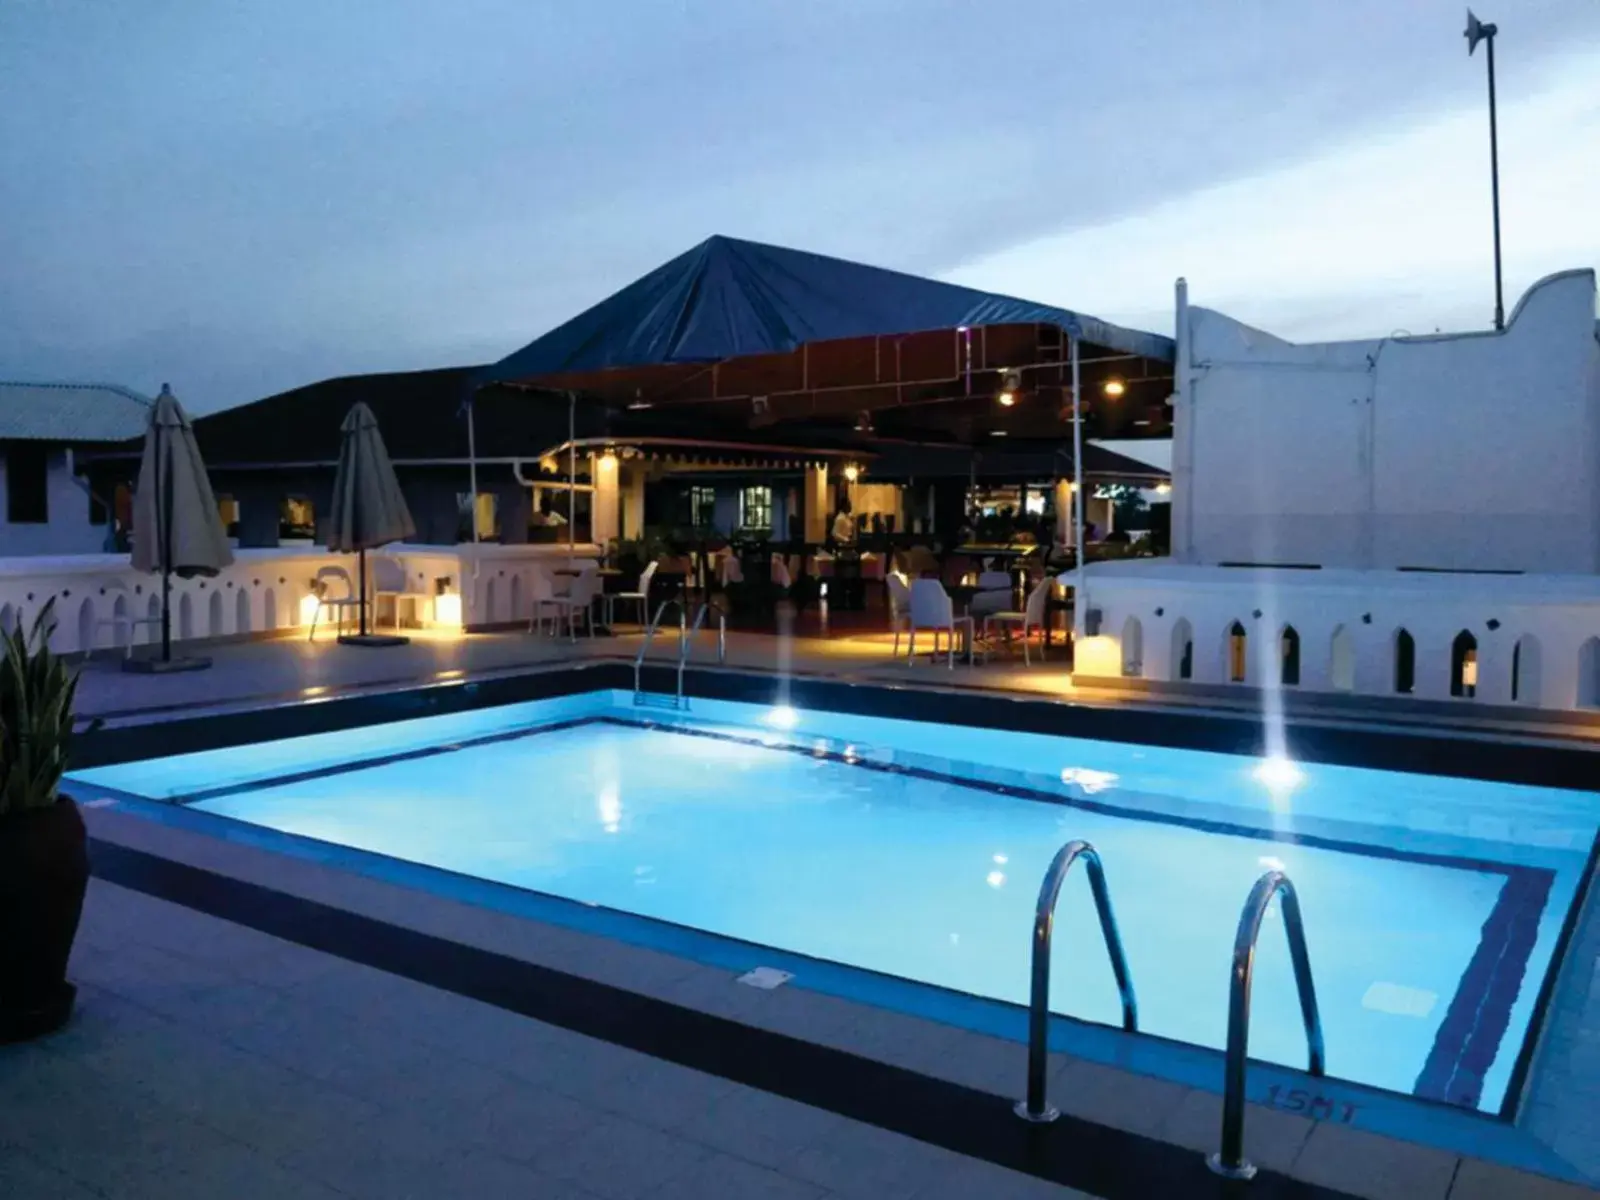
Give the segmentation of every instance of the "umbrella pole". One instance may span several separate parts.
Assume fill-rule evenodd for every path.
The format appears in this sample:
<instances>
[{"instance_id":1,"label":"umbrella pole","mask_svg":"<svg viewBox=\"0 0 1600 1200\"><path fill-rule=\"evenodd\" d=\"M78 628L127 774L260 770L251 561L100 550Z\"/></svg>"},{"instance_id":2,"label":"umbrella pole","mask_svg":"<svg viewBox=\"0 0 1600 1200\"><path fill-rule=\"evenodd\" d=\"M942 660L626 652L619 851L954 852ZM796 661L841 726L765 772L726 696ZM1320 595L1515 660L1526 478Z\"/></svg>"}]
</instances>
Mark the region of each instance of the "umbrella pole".
<instances>
[{"instance_id":1,"label":"umbrella pole","mask_svg":"<svg viewBox=\"0 0 1600 1200\"><path fill-rule=\"evenodd\" d=\"M156 463L160 482L158 490L158 523L162 540L161 555L162 577L162 661L171 662L170 582L172 557L173 493L174 486L170 462L165 461L168 448L164 443L164 432L158 424Z\"/></svg>"},{"instance_id":2,"label":"umbrella pole","mask_svg":"<svg viewBox=\"0 0 1600 1200\"><path fill-rule=\"evenodd\" d=\"M359 602L360 622L360 633L364 638L368 633L366 551L363 547L358 553Z\"/></svg>"}]
</instances>

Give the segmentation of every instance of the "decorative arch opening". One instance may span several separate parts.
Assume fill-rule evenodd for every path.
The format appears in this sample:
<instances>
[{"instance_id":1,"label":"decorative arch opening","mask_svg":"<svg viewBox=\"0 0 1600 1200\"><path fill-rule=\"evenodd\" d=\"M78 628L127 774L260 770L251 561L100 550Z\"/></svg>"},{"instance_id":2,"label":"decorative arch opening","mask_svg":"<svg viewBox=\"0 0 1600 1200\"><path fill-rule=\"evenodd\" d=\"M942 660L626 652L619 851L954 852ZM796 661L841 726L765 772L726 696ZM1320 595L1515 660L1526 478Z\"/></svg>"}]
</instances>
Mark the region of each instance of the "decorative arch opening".
<instances>
[{"instance_id":1,"label":"decorative arch opening","mask_svg":"<svg viewBox=\"0 0 1600 1200\"><path fill-rule=\"evenodd\" d=\"M253 630L250 597L246 590L241 589L236 593L235 610L235 632L241 634L248 634Z\"/></svg>"},{"instance_id":2,"label":"decorative arch opening","mask_svg":"<svg viewBox=\"0 0 1600 1200\"><path fill-rule=\"evenodd\" d=\"M79 607L77 624L78 650L89 652L95 648L96 632L96 613L93 598L85 597Z\"/></svg>"},{"instance_id":3,"label":"decorative arch opening","mask_svg":"<svg viewBox=\"0 0 1600 1200\"><path fill-rule=\"evenodd\" d=\"M1450 692L1453 697L1468 698L1475 697L1478 678L1478 648L1475 636L1467 630L1463 630L1456 635L1452 644L1451 661Z\"/></svg>"},{"instance_id":4,"label":"decorative arch opening","mask_svg":"<svg viewBox=\"0 0 1600 1200\"><path fill-rule=\"evenodd\" d=\"M0 634L9 634L14 631L19 622L18 610L8 603L0 604Z\"/></svg>"},{"instance_id":5,"label":"decorative arch opening","mask_svg":"<svg viewBox=\"0 0 1600 1200\"><path fill-rule=\"evenodd\" d=\"M191 639L195 636L194 621L194 606L192 597L186 592L179 598L178 613L178 638L185 640Z\"/></svg>"},{"instance_id":6,"label":"decorative arch opening","mask_svg":"<svg viewBox=\"0 0 1600 1200\"><path fill-rule=\"evenodd\" d=\"M520 573L511 575L509 586L510 607L509 620L518 621L522 619L524 614L522 593L523 589Z\"/></svg>"},{"instance_id":7,"label":"decorative arch opening","mask_svg":"<svg viewBox=\"0 0 1600 1200\"><path fill-rule=\"evenodd\" d=\"M1175 680L1191 680L1194 676L1194 646L1192 626L1186 618L1180 618L1174 625L1171 636L1171 678Z\"/></svg>"},{"instance_id":8,"label":"decorative arch opening","mask_svg":"<svg viewBox=\"0 0 1600 1200\"><path fill-rule=\"evenodd\" d=\"M1130 615L1125 622L1122 633L1121 643L1122 657L1122 674L1126 677L1137 677L1143 674L1142 625L1138 618Z\"/></svg>"},{"instance_id":9,"label":"decorative arch opening","mask_svg":"<svg viewBox=\"0 0 1600 1200\"><path fill-rule=\"evenodd\" d=\"M1511 683L1511 699L1513 703L1537 705L1541 697L1542 671L1542 658L1540 642L1533 634L1524 634L1515 644L1513 649Z\"/></svg>"},{"instance_id":10,"label":"decorative arch opening","mask_svg":"<svg viewBox=\"0 0 1600 1200\"><path fill-rule=\"evenodd\" d=\"M1591 637L1582 644L1579 653L1579 674L1577 702L1580 707L1600 708L1600 637Z\"/></svg>"},{"instance_id":11,"label":"decorative arch opening","mask_svg":"<svg viewBox=\"0 0 1600 1200\"><path fill-rule=\"evenodd\" d=\"M1228 628L1226 644L1229 682L1245 683L1248 676L1248 634L1242 623L1236 620Z\"/></svg>"},{"instance_id":12,"label":"decorative arch opening","mask_svg":"<svg viewBox=\"0 0 1600 1200\"><path fill-rule=\"evenodd\" d=\"M1300 635L1292 625L1285 625L1280 634L1280 683L1284 686L1298 686L1301 679Z\"/></svg>"},{"instance_id":13,"label":"decorative arch opening","mask_svg":"<svg viewBox=\"0 0 1600 1200\"><path fill-rule=\"evenodd\" d=\"M224 626L224 602L222 593L218 591L212 591L208 604L208 636L213 637L221 637L226 632Z\"/></svg>"},{"instance_id":14,"label":"decorative arch opening","mask_svg":"<svg viewBox=\"0 0 1600 1200\"><path fill-rule=\"evenodd\" d=\"M1354 639L1346 626L1340 625L1335 630L1332 636L1330 651L1330 684L1336 690L1353 691L1355 686L1355 656Z\"/></svg>"},{"instance_id":15,"label":"decorative arch opening","mask_svg":"<svg viewBox=\"0 0 1600 1200\"><path fill-rule=\"evenodd\" d=\"M264 590L263 597L263 628L268 631L276 630L279 624L277 592L274 588L269 587Z\"/></svg>"},{"instance_id":16,"label":"decorative arch opening","mask_svg":"<svg viewBox=\"0 0 1600 1200\"><path fill-rule=\"evenodd\" d=\"M484 603L484 621L491 626L499 622L498 605L498 591L495 579L491 577L485 581L485 586L483 591Z\"/></svg>"},{"instance_id":17,"label":"decorative arch opening","mask_svg":"<svg viewBox=\"0 0 1600 1200\"><path fill-rule=\"evenodd\" d=\"M1393 689L1396 694L1409 695L1415 691L1416 657L1416 647L1414 638L1403 626L1395 633L1393 649Z\"/></svg>"},{"instance_id":18,"label":"decorative arch opening","mask_svg":"<svg viewBox=\"0 0 1600 1200\"><path fill-rule=\"evenodd\" d=\"M128 625L120 622L130 615L130 604L126 595L120 594L115 597L112 610L113 616L119 619L119 623L113 626L112 637L112 642L115 647L123 647L132 641L133 637L132 628Z\"/></svg>"}]
</instances>

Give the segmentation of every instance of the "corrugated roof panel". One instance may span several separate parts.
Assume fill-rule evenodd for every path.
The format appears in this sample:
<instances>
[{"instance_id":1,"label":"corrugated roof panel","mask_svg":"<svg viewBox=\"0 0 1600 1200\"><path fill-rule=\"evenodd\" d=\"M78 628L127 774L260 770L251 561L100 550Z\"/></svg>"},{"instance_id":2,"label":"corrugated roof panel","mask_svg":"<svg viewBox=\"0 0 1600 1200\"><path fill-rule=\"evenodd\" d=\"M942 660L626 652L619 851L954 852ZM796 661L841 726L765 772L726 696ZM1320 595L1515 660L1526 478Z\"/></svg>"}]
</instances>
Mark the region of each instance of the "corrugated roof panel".
<instances>
[{"instance_id":1,"label":"corrugated roof panel","mask_svg":"<svg viewBox=\"0 0 1600 1200\"><path fill-rule=\"evenodd\" d=\"M121 442L143 435L152 401L123 386L106 384L49 383L0 381L0 440L37 440L76 443Z\"/></svg>"}]
</instances>

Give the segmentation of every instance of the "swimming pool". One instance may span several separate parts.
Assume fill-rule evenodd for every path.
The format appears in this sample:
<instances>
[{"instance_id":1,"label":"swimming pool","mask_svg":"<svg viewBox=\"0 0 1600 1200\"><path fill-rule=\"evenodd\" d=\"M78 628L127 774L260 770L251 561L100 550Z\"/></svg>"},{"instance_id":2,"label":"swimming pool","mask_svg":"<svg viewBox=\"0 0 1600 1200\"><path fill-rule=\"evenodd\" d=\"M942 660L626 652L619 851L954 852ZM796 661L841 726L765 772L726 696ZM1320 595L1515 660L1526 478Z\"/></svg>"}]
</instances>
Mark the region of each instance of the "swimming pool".
<instances>
[{"instance_id":1,"label":"swimming pool","mask_svg":"<svg viewBox=\"0 0 1600 1200\"><path fill-rule=\"evenodd\" d=\"M1046 864L1064 841L1084 837L1101 852L1139 999L1142 1031L1215 1049L1225 1042L1229 954L1240 907L1254 879L1271 866L1287 870L1301 897L1333 1076L1468 1108L1499 1110L1596 831L1592 793L976 728L698 700L691 714L634 708L627 693L596 692L78 771L73 780L205 813L994 1000L1026 1004L1032 907ZM1074 874L1059 905L1051 1004L1058 1013L1115 1025L1120 1010L1083 876ZM1273 919L1258 956L1252 1056L1300 1067L1306 1056L1286 947Z\"/></svg>"}]
</instances>

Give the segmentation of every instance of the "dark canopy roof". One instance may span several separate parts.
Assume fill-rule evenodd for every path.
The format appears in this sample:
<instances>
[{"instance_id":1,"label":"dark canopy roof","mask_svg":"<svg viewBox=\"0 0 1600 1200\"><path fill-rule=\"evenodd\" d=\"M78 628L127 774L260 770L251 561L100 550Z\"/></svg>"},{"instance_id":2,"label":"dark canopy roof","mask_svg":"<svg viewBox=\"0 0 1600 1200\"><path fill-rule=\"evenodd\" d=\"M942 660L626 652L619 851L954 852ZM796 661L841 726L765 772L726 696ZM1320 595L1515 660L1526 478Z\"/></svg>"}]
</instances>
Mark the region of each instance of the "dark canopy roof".
<instances>
[{"instance_id":1,"label":"dark canopy roof","mask_svg":"<svg viewBox=\"0 0 1600 1200\"><path fill-rule=\"evenodd\" d=\"M213 468L329 464L337 462L341 441L340 425L354 404L364 401L375 414L391 458L400 463L465 461L469 455L468 428L460 406L467 382L481 367L460 367L331 378L193 420L196 438L208 466ZM542 449L568 437L568 406L565 396L494 387L479 391L475 403L477 453L482 461L536 456ZM580 437L604 432L605 414L597 405L578 403L575 420ZM105 456L138 454L143 441L131 441Z\"/></svg>"},{"instance_id":2,"label":"dark canopy roof","mask_svg":"<svg viewBox=\"0 0 1600 1200\"><path fill-rule=\"evenodd\" d=\"M483 380L531 380L632 367L713 362L754 355L792 352L806 343L960 328L1027 324L1078 325L1085 341L1127 354L1171 362L1175 351L1169 338L1121 327L1068 310L806 252L716 236L653 271L489 368Z\"/></svg>"}]
</instances>

